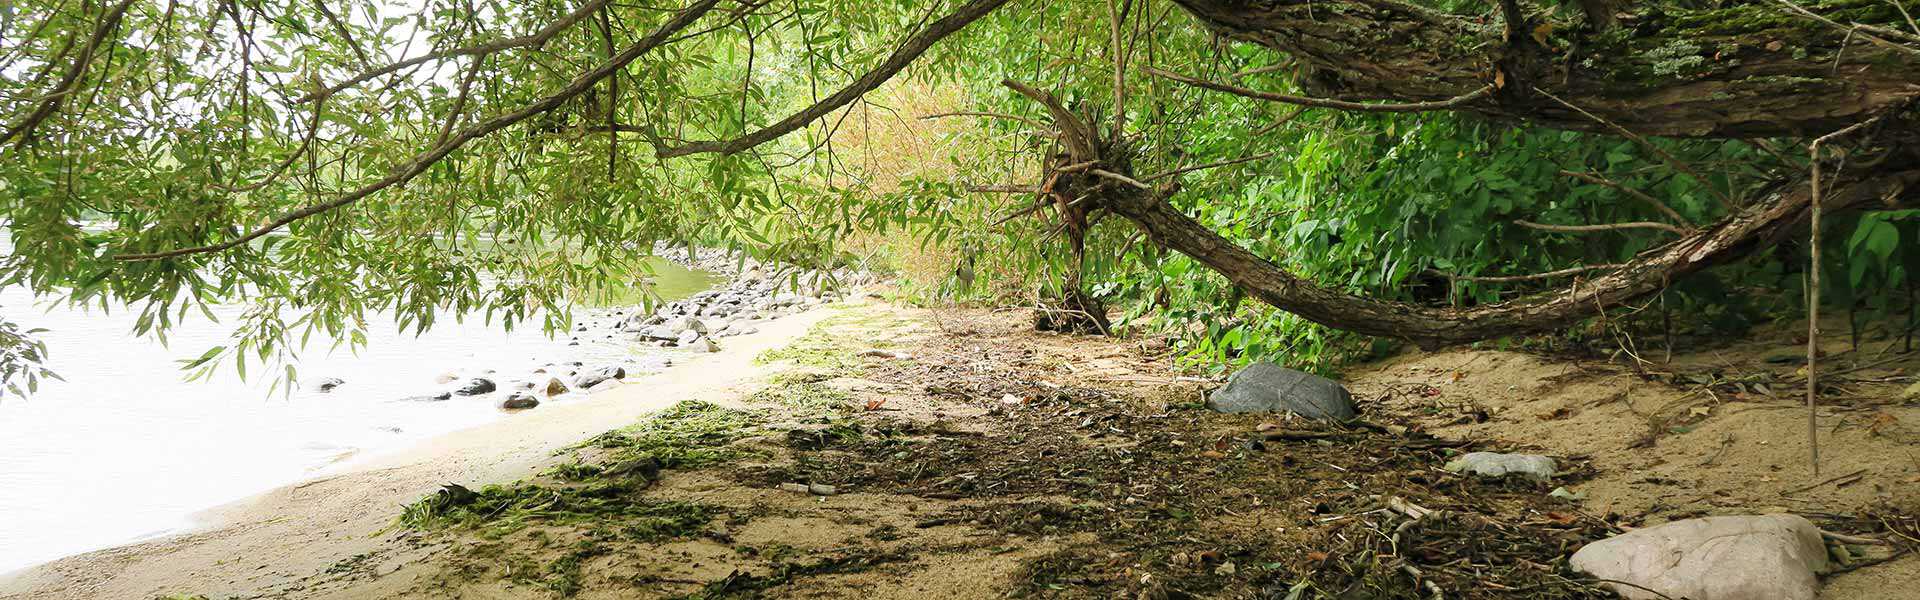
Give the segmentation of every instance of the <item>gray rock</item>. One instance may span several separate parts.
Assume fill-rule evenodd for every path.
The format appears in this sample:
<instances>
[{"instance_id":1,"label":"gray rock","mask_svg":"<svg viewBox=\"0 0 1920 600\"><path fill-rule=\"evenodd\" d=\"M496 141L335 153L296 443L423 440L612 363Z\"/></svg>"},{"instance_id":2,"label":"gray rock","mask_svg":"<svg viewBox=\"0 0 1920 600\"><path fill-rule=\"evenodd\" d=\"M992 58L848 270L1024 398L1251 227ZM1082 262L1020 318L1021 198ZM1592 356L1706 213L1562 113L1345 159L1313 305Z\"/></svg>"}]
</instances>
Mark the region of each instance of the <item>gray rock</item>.
<instances>
[{"instance_id":1,"label":"gray rock","mask_svg":"<svg viewBox=\"0 0 1920 600\"><path fill-rule=\"evenodd\" d=\"M597 374L602 375L610 379L622 379L626 377L627 373L624 367L616 365L610 365L597 368L590 372Z\"/></svg>"},{"instance_id":2,"label":"gray rock","mask_svg":"<svg viewBox=\"0 0 1920 600\"><path fill-rule=\"evenodd\" d=\"M483 395L494 392L497 388L496 384L489 379L476 377L467 380L456 387L451 392L456 395L467 396Z\"/></svg>"},{"instance_id":3,"label":"gray rock","mask_svg":"<svg viewBox=\"0 0 1920 600\"><path fill-rule=\"evenodd\" d=\"M1457 473L1470 473L1485 477L1504 477L1510 475L1520 476L1537 481L1549 481L1555 474L1558 467L1552 458L1540 455L1495 453L1491 452L1471 452L1445 464L1445 470Z\"/></svg>"},{"instance_id":4,"label":"gray rock","mask_svg":"<svg viewBox=\"0 0 1920 600\"><path fill-rule=\"evenodd\" d=\"M306 387L311 391L321 393L329 393L338 387L346 383L344 380L333 377L326 377L312 383Z\"/></svg>"},{"instance_id":5,"label":"gray rock","mask_svg":"<svg viewBox=\"0 0 1920 600\"><path fill-rule=\"evenodd\" d=\"M677 337L677 343L684 346L691 345L703 338L702 333L689 329L684 331Z\"/></svg>"},{"instance_id":6,"label":"gray rock","mask_svg":"<svg viewBox=\"0 0 1920 600\"><path fill-rule=\"evenodd\" d=\"M1252 364L1235 374L1226 385L1214 392L1207 401L1208 408L1223 413L1287 412L1314 419L1349 421L1357 416L1350 392L1335 381L1265 362Z\"/></svg>"},{"instance_id":7,"label":"gray rock","mask_svg":"<svg viewBox=\"0 0 1920 600\"><path fill-rule=\"evenodd\" d=\"M1637 530L1586 545L1572 556L1571 567L1602 579L1627 582L1634 585L1607 584L1628 600L1648 600L1660 598L1691 598L1707 600L1815 600L1818 595L1818 575L1829 571L1828 554L1820 532L1812 523L1796 515L1714 516L1677 521Z\"/></svg>"},{"instance_id":8,"label":"gray rock","mask_svg":"<svg viewBox=\"0 0 1920 600\"><path fill-rule=\"evenodd\" d=\"M503 401L500 406L502 409L513 410L521 410L534 408L539 406L540 402L537 398L524 392L516 392Z\"/></svg>"}]
</instances>

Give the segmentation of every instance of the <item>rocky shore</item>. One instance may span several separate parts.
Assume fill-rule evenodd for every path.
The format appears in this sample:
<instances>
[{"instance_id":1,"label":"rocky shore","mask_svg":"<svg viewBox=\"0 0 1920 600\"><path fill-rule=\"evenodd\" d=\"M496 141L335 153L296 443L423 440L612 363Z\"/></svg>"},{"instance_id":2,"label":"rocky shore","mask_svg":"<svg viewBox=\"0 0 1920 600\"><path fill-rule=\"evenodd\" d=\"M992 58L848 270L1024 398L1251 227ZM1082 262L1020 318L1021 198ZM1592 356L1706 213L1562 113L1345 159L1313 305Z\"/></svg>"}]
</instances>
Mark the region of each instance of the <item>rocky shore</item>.
<instances>
[{"instance_id":1,"label":"rocky shore","mask_svg":"<svg viewBox=\"0 0 1920 600\"><path fill-rule=\"evenodd\" d=\"M573 394L590 394L619 386L627 377L661 371L674 364L674 352L713 353L721 350L719 339L756 333L763 323L841 299L841 294L830 287L831 278L815 272L794 278L791 273L780 274L750 260L744 263L718 248L697 250L656 248L657 254L692 268L721 273L729 278L729 284L658 306L650 312L639 306L590 309L583 311L568 343L578 345L585 339L616 340L670 351L592 362L580 361L550 362L525 372L512 373L491 369L475 372L450 371L436 377L437 388L398 399L410 402L442 402L459 397L488 399L507 411L527 410ZM308 388L326 394L346 381L329 377Z\"/></svg>"}]
</instances>

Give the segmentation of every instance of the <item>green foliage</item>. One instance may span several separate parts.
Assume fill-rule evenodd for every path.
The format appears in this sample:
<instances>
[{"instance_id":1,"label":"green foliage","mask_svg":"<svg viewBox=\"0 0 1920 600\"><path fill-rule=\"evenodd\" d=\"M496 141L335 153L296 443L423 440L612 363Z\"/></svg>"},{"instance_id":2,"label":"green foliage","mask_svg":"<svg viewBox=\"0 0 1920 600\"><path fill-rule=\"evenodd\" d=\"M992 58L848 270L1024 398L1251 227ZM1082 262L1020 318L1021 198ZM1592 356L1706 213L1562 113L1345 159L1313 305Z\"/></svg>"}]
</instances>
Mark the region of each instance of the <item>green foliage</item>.
<instances>
[{"instance_id":1,"label":"green foliage","mask_svg":"<svg viewBox=\"0 0 1920 600\"><path fill-rule=\"evenodd\" d=\"M713 516L712 508L688 502L648 500L638 496L639 485L631 481L599 482L583 486L553 487L529 484L491 485L467 497L443 490L406 506L399 520L403 526L421 530L453 528L477 530L484 535L496 537L517 531L536 522L556 524L617 522L622 533L634 541L653 541L687 536L700 531Z\"/></svg>"},{"instance_id":2,"label":"green foliage","mask_svg":"<svg viewBox=\"0 0 1920 600\"><path fill-rule=\"evenodd\" d=\"M621 450L620 457L653 456L664 469L697 469L738 459L745 455L745 450L729 447L732 443L746 436L758 420L753 414L699 401L684 401L633 426L604 433L581 443L582 447L588 446ZM575 479L590 476L584 469L571 470Z\"/></svg>"},{"instance_id":3,"label":"green foliage","mask_svg":"<svg viewBox=\"0 0 1920 600\"><path fill-rule=\"evenodd\" d=\"M47 378L60 380L59 375L44 367L47 346L35 336L48 332L39 328L23 330L16 323L0 318L0 385L4 385L6 391L16 396L24 396L37 391L40 381Z\"/></svg>"}]
</instances>

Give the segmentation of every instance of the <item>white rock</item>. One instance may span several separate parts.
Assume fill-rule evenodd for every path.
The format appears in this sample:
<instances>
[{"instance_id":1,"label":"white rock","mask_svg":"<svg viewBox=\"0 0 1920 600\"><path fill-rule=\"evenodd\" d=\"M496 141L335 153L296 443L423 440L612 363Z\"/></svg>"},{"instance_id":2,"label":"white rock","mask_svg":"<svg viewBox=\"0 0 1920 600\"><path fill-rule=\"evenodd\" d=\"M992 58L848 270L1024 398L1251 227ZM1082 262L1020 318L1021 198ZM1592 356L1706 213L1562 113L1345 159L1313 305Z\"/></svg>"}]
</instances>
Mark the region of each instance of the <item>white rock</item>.
<instances>
[{"instance_id":1,"label":"white rock","mask_svg":"<svg viewBox=\"0 0 1920 600\"><path fill-rule=\"evenodd\" d=\"M683 346L692 345L703 337L701 333L690 329L681 332L677 339L677 343Z\"/></svg>"},{"instance_id":2,"label":"white rock","mask_svg":"<svg viewBox=\"0 0 1920 600\"><path fill-rule=\"evenodd\" d=\"M1665 597L1704 600L1814 600L1818 595L1817 575L1828 571L1828 555L1819 530L1810 521L1795 515L1760 515L1711 517L1683 520L1637 530L1584 546L1571 557L1571 567L1599 578L1626 582L1654 590L1660 594L1626 585L1607 584L1628 600L1647 600Z\"/></svg>"},{"instance_id":3,"label":"white rock","mask_svg":"<svg viewBox=\"0 0 1920 600\"><path fill-rule=\"evenodd\" d=\"M1556 464L1550 457L1524 454L1509 454L1486 452L1473 452L1462 456L1445 465L1445 469L1457 473L1471 473L1486 477L1503 477L1509 475L1516 475L1539 481L1551 480L1556 471Z\"/></svg>"}]
</instances>

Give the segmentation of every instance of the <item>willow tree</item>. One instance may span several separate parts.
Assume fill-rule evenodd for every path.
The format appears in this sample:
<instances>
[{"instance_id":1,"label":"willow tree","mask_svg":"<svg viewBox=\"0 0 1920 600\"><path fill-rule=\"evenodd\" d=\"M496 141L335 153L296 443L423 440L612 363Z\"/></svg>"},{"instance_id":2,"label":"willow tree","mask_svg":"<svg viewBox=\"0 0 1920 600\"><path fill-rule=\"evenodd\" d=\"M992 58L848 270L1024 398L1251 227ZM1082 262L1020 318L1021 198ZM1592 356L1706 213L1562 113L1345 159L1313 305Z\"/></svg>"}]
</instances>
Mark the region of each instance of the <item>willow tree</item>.
<instances>
[{"instance_id":1,"label":"willow tree","mask_svg":"<svg viewBox=\"0 0 1920 600\"><path fill-rule=\"evenodd\" d=\"M305 330L349 338L376 309L423 328L444 311L561 321L568 292L592 287L666 238L736 238L788 255L829 247L834 237L926 207L852 202L845 187L805 185L837 170L831 141L869 94L901 74L1007 81L1007 96L1033 108L1023 120L1043 130L1037 178L1015 185L1062 209L1064 218L1120 215L1154 244L1190 255L1268 304L1333 327L1436 345L1548 330L1656 291L1677 278L1750 253L1797 231L1813 212L1901 207L1919 176L1911 104L1920 89L1920 37L1905 0L1740 1L1711 6L1669 1L1614 5L1593 0L1564 11L1507 0L1491 7L1362 0L1175 1L1188 31L1162 32L1176 9L1141 0L1096 3L714 0L683 2L430 1L416 10L362 2L220 1L206 4L43 0L21 3L0 27L1 200L17 249L5 264L6 281L87 301L144 303L143 327L161 328L193 306L240 300L252 303L235 345L204 357L266 358ZM1179 89L1206 97L1355 113L1451 112L1524 127L1617 134L1664 156L1653 138L1744 140L1773 151L1824 140L1832 150L1797 165L1792 154L1758 186L1711 185L1723 207L1715 221L1601 224L1665 230L1677 238L1557 291L1467 308L1372 299L1317 284L1249 251L1192 218L1180 181L1188 174L1255 156L1181 157L1153 138L1172 114L1141 90ZM1017 35L1042 39L1065 16L1078 31L1105 32L1106 91L1080 93L1099 102L1059 100L1059 83L1024 79L1006 64L1086 63L1091 47L1039 47L1014 57L984 55L981 49L1019 47ZM1198 71L1212 54L1263 56L1272 89L1255 89ZM1624 202L1662 206L1662 198L1600 178ZM941 43L986 22L997 40ZM1708 180L1676 158L1673 170Z\"/></svg>"}]
</instances>

